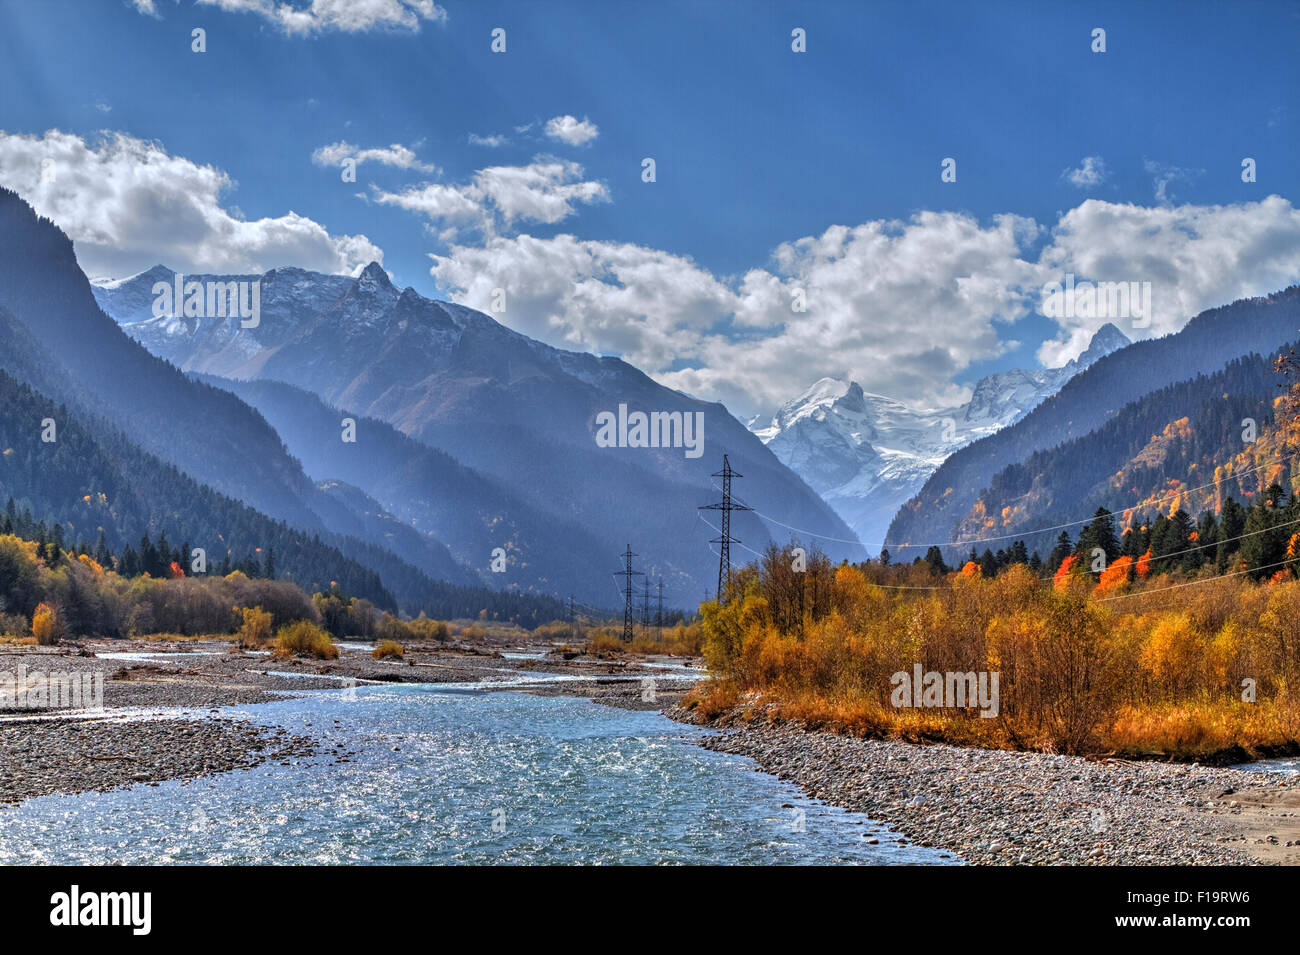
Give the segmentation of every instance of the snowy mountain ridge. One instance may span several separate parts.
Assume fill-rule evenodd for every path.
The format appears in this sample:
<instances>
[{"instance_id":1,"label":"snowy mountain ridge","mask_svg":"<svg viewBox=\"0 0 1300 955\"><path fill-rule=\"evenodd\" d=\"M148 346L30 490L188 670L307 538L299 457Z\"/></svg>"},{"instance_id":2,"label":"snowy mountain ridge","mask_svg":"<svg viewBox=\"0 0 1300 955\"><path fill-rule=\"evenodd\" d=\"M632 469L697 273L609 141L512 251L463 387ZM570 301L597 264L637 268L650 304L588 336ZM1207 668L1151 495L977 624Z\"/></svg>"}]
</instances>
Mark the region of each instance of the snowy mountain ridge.
<instances>
[{"instance_id":1,"label":"snowy mountain ridge","mask_svg":"<svg viewBox=\"0 0 1300 955\"><path fill-rule=\"evenodd\" d=\"M916 409L889 397L864 391L858 384L825 377L785 404L765 424L759 416L749 422L750 429L784 463L814 489L845 520L872 554L880 550L888 526L900 506L913 496L951 453L1020 419L1074 376L1100 358L1131 343L1115 325L1108 323L1096 332L1086 352L1058 369L1013 369L981 378L967 403L947 408Z\"/></svg>"}]
</instances>

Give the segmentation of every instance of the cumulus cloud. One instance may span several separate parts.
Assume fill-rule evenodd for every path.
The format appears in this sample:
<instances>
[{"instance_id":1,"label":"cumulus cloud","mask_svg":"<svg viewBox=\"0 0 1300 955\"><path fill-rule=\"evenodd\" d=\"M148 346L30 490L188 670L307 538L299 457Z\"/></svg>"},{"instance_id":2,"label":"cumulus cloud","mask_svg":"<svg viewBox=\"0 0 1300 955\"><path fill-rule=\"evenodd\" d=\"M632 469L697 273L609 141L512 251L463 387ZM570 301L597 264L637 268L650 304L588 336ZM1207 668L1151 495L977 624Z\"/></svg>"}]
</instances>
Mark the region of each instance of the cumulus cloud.
<instances>
[{"instance_id":1,"label":"cumulus cloud","mask_svg":"<svg viewBox=\"0 0 1300 955\"><path fill-rule=\"evenodd\" d=\"M1011 324L1043 308L1043 285L1073 273L1079 281L1152 281L1152 316L1057 317L1060 334L1037 352L1043 366L1059 366L1080 353L1099 326L1112 320L1134 339L1174 332L1199 311L1240 298L1272 292L1300 279L1300 210L1274 195L1262 201L1225 206L1143 207L1090 200L1063 215L1050 231L1027 219L1004 214L986 224L957 213L923 212L906 221L874 221L853 227L839 226L778 246L767 266L733 277L716 276L687 257L633 244L584 240L570 235L493 237L479 245L456 245L432 257L431 274L456 301L485 310L494 288L505 288L508 306L502 320L521 332L562 347L618 354L669 386L726 403L738 415L769 410L824 376L856 379L865 388L923 407L950 405L970 396L954 379L976 362L994 358L1011 346Z\"/></svg>"},{"instance_id":2,"label":"cumulus cloud","mask_svg":"<svg viewBox=\"0 0 1300 955\"><path fill-rule=\"evenodd\" d=\"M277 25L287 34L303 35L333 30L355 33L379 29L418 32L422 21L441 23L447 21L447 11L430 0L311 0L308 4L284 2L276 0L196 0L201 5L214 6L229 12L244 12L256 14Z\"/></svg>"},{"instance_id":3,"label":"cumulus cloud","mask_svg":"<svg viewBox=\"0 0 1300 955\"><path fill-rule=\"evenodd\" d=\"M522 222L554 224L575 213L577 204L588 204L609 200L608 188L601 182L582 179L583 169L576 163L553 159L540 158L525 166L492 166L478 171L470 182L461 185L423 184L398 192L390 192L372 186L374 201L421 213L435 226L453 230L469 226L489 236Z\"/></svg>"},{"instance_id":4,"label":"cumulus cloud","mask_svg":"<svg viewBox=\"0 0 1300 955\"><path fill-rule=\"evenodd\" d=\"M1039 266L1045 281L1063 282L1067 273L1092 282L1151 282L1152 315L1136 326L1132 318L1064 317L1056 319L1061 328L1061 336L1039 348L1038 356L1045 365L1058 365L1082 351L1097 326L1111 319L1132 338L1154 337L1176 331L1200 311L1241 298L1270 293L1300 280L1300 212L1287 200L1275 195L1260 201L1221 205L1144 206L1088 200L1066 213L1055 226L1051 243L1043 252Z\"/></svg>"},{"instance_id":5,"label":"cumulus cloud","mask_svg":"<svg viewBox=\"0 0 1300 955\"><path fill-rule=\"evenodd\" d=\"M1072 185L1079 188L1087 188L1096 186L1105 180L1107 173L1104 161L1101 156L1088 156L1083 159L1079 167L1065 170L1062 174L1063 178Z\"/></svg>"},{"instance_id":6,"label":"cumulus cloud","mask_svg":"<svg viewBox=\"0 0 1300 955\"><path fill-rule=\"evenodd\" d=\"M432 276L464 304L484 308L494 287L507 289L507 322L516 329L560 346L619 354L672 387L724 401L741 414L779 404L822 375L852 376L868 388L932 404L963 400L967 391L951 383L951 376L977 358L995 355L1003 348L994 325L1026 314L1031 297L1023 287L1034 271L1017 253L1037 232L1032 222L1005 215L988 227L955 213L924 213L906 222L875 222L854 228L837 227L776 249L774 270L753 269L734 282L723 281L687 258L633 244L581 240L571 236L494 238L480 247L454 246L444 255L433 255ZM800 294L807 311L794 310Z\"/></svg>"},{"instance_id":7,"label":"cumulus cloud","mask_svg":"<svg viewBox=\"0 0 1300 955\"><path fill-rule=\"evenodd\" d=\"M291 211L279 216L248 220L223 204L222 197L235 186L225 171L168 153L159 144L112 132L93 142L54 129L41 136L0 133L0 182L21 194L40 213L57 223L75 242L79 262L91 277L128 275L160 262L182 271L257 272L288 264L331 273L354 273L372 260L383 261L383 252L364 235L331 235L323 225Z\"/></svg>"},{"instance_id":8,"label":"cumulus cloud","mask_svg":"<svg viewBox=\"0 0 1300 955\"><path fill-rule=\"evenodd\" d=\"M138 12L155 18L159 18L155 5L155 0L133 0L133 4Z\"/></svg>"},{"instance_id":9,"label":"cumulus cloud","mask_svg":"<svg viewBox=\"0 0 1300 955\"><path fill-rule=\"evenodd\" d=\"M420 163L413 150L400 144L393 144L386 148L377 148L361 149L343 140L329 145L320 147L314 151L311 158L316 165L331 167L337 167L348 159L353 159L358 166L366 162L374 162L403 169L431 172L437 171L435 166Z\"/></svg>"},{"instance_id":10,"label":"cumulus cloud","mask_svg":"<svg viewBox=\"0 0 1300 955\"><path fill-rule=\"evenodd\" d=\"M494 288L506 288L510 325L525 334L568 347L619 354L651 368L664 366L677 354L695 352L700 332L720 315L735 309L735 295L727 286L687 258L633 244L581 240L567 234L551 238L494 236L480 246L453 246L446 256L433 255L431 272L444 288L455 289L458 302L485 309Z\"/></svg>"},{"instance_id":11,"label":"cumulus cloud","mask_svg":"<svg viewBox=\"0 0 1300 955\"><path fill-rule=\"evenodd\" d=\"M468 142L472 145L477 145L492 148L497 148L509 144L509 138L499 134L481 135L470 133L468 136Z\"/></svg>"},{"instance_id":12,"label":"cumulus cloud","mask_svg":"<svg viewBox=\"0 0 1300 955\"><path fill-rule=\"evenodd\" d=\"M548 138L562 142L572 146L582 146L595 139L599 132L597 126L585 117L581 122L571 115L566 115L555 117L547 121L544 128L545 134Z\"/></svg>"}]
</instances>

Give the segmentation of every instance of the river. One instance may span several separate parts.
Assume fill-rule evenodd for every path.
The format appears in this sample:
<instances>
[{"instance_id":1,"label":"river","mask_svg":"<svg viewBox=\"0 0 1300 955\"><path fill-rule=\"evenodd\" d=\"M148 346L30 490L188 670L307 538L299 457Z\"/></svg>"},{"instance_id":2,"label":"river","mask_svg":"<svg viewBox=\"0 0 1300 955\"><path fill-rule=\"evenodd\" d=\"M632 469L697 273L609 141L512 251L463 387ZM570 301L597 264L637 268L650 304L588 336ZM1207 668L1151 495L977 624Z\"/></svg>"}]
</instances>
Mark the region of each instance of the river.
<instances>
[{"instance_id":1,"label":"river","mask_svg":"<svg viewBox=\"0 0 1300 955\"><path fill-rule=\"evenodd\" d=\"M221 713L317 737L322 755L289 767L273 763L185 783L170 782L102 793L39 797L0 814L0 863L204 863L227 864L294 863L345 864L488 863L953 864L959 860L939 851L898 844L898 837L867 819L806 797L794 785L754 770L747 758L711 752L691 742L708 731L674 722L658 713L617 709L574 698L487 691L474 685L367 685L352 691L323 691L254 706L223 708ZM338 745L352 754L344 764L324 755Z\"/></svg>"}]
</instances>

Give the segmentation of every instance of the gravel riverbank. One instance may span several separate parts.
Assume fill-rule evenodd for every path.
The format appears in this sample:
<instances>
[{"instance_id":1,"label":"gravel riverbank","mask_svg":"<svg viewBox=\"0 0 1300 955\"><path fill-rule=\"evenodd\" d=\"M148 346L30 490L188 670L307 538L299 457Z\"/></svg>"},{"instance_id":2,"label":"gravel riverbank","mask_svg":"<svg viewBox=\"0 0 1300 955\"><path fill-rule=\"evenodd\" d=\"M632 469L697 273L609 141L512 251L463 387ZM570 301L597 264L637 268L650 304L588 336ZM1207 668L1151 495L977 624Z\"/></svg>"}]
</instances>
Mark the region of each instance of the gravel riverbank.
<instances>
[{"instance_id":1,"label":"gravel riverbank","mask_svg":"<svg viewBox=\"0 0 1300 955\"><path fill-rule=\"evenodd\" d=\"M974 864L1160 864L1229 865L1262 862L1300 864L1300 777L1272 777L1241 770L1166 763L1109 761L847 737L786 724L751 722L728 728L700 743L710 749L751 757L760 769L795 783L815 797L887 824L910 842L945 849ZM677 709L668 715L694 723L689 714Z\"/></svg>"},{"instance_id":2,"label":"gravel riverbank","mask_svg":"<svg viewBox=\"0 0 1300 955\"><path fill-rule=\"evenodd\" d=\"M116 723L113 719L53 719L0 722L0 805L49 794L107 790L144 783L151 784L167 780L190 780L231 770L253 768L269 760L288 762L316 755L310 739L230 719L138 719Z\"/></svg>"}]
</instances>

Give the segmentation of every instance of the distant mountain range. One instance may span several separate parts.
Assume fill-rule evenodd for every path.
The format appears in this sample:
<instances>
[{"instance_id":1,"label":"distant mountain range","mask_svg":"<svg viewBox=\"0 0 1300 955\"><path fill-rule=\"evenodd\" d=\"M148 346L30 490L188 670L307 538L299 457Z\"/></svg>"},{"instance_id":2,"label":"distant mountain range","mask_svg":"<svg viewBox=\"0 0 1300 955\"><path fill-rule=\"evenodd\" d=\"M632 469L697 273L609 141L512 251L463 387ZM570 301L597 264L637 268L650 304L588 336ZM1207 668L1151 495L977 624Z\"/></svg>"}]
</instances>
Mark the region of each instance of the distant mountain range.
<instances>
[{"instance_id":1,"label":"distant mountain range","mask_svg":"<svg viewBox=\"0 0 1300 955\"><path fill-rule=\"evenodd\" d=\"M968 403L948 408L916 410L894 399L864 391L857 383L824 378L781 407L766 424L759 417L750 421L751 429L783 463L802 477L844 519L873 554L881 548L889 525L900 506L913 496L951 453L1015 422L1062 387L1065 382L1101 358L1131 343L1115 325L1107 323L1094 335L1089 346L1080 357L1059 368L1003 371L979 380Z\"/></svg>"},{"instance_id":2,"label":"distant mountain range","mask_svg":"<svg viewBox=\"0 0 1300 955\"><path fill-rule=\"evenodd\" d=\"M483 313L397 288L374 262L355 278L278 268L259 276L185 275L186 282L260 282L260 321L247 328L239 317L154 316L154 286L174 284L176 274L160 265L125 280L96 283L94 297L129 335L158 357L256 408L330 498L336 480L375 500L377 507L449 547L453 557L487 583L553 594L574 593L589 604L618 605L613 573L628 543L653 579L662 575L670 606L693 606L717 578L717 558L707 541L717 535L696 508L721 497L711 476L726 455L741 474L735 491L760 512L737 515L731 532L745 543L732 551L738 561L797 526L838 542L826 547L836 557L864 557L848 525L721 406L665 388L621 360L555 349L516 333ZM682 447L598 447L596 440L598 415L631 413L703 414L705 444L698 458ZM345 445L339 437L343 417L357 421L357 443ZM492 573L494 549L506 551L506 572Z\"/></svg>"},{"instance_id":3,"label":"distant mountain range","mask_svg":"<svg viewBox=\"0 0 1300 955\"><path fill-rule=\"evenodd\" d=\"M668 607L691 607L717 579L714 514L696 509L721 497L713 476L725 453L740 474L735 493L755 510L735 515L733 561L793 536L820 543L834 560L864 558L859 536L907 561L944 542L951 561L983 542L1037 534L1106 505L1135 520L1159 508L1215 506L1228 492L1249 496L1261 486L1247 471L1291 479L1266 458L1276 441L1238 448L1240 417L1257 418L1265 434L1271 406L1268 356L1300 335L1300 287L1201 313L1178 334L1131 344L1114 326L1103 326L1081 358L1059 369L1002 372L979 381L969 402L955 408L915 410L846 382L823 379L751 433L720 406L665 388L621 360L554 349L512 331L485 314L396 288L375 262L354 278L281 268L261 275L184 277L201 283L258 283L259 321L198 311L155 315L156 288L177 281L166 267L92 286L77 265L71 241L12 192L0 189L0 496L65 529L65 538L121 545L158 532L233 557L273 547L279 572L309 586L340 585L385 607L474 615L478 609L534 621L560 615L567 593L589 606L617 607L622 600L611 576L629 543L653 585L662 574ZM636 414L658 415L669 439L672 421L703 419L703 448L636 440ZM58 420L62 444L48 445L37 436L44 418ZM617 447L596 439L606 417L619 421Z\"/></svg>"}]
</instances>

